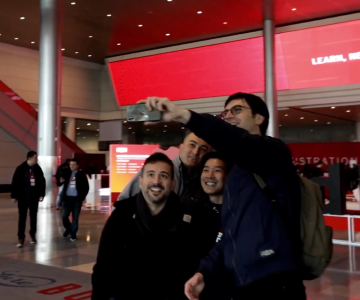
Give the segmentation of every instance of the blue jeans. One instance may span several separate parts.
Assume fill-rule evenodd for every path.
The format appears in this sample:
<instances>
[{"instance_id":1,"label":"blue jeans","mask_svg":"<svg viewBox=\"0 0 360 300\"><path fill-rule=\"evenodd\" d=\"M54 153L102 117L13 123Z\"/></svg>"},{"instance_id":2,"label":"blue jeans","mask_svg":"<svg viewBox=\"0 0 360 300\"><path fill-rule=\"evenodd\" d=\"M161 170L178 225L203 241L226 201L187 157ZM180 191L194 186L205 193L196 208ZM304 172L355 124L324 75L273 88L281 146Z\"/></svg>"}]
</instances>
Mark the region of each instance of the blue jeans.
<instances>
[{"instance_id":1,"label":"blue jeans","mask_svg":"<svg viewBox=\"0 0 360 300\"><path fill-rule=\"evenodd\" d=\"M56 207L61 207L62 203L62 196L61 194L63 190L64 185L62 185L59 187L56 203Z\"/></svg>"},{"instance_id":2,"label":"blue jeans","mask_svg":"<svg viewBox=\"0 0 360 300\"><path fill-rule=\"evenodd\" d=\"M82 205L82 201L80 200L76 197L71 197L64 195L62 206L62 212L63 224L65 228L66 232L67 230L71 237L72 238L76 238L76 235L78 230L78 226L79 216L81 211ZM71 213L72 215L72 222L69 221L69 217Z\"/></svg>"}]
</instances>

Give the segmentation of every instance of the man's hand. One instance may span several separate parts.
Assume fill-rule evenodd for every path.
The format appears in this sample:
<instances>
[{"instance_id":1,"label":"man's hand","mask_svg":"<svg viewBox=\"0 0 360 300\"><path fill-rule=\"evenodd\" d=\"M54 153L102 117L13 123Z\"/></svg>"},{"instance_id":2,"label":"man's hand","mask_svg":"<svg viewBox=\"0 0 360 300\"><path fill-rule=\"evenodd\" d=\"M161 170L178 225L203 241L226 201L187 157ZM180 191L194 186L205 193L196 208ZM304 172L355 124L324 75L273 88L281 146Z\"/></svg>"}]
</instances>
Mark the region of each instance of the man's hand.
<instances>
[{"instance_id":1,"label":"man's hand","mask_svg":"<svg viewBox=\"0 0 360 300\"><path fill-rule=\"evenodd\" d=\"M39 197L39 202L42 202L44 199L44 197Z\"/></svg>"},{"instance_id":2,"label":"man's hand","mask_svg":"<svg viewBox=\"0 0 360 300\"><path fill-rule=\"evenodd\" d=\"M197 273L185 283L185 287L184 292L188 299L191 300L199 300L199 296L200 294L203 290L205 286L203 275L201 273Z\"/></svg>"},{"instance_id":3,"label":"man's hand","mask_svg":"<svg viewBox=\"0 0 360 300\"><path fill-rule=\"evenodd\" d=\"M13 199L15 198L11 199L12 202L16 204L17 204L18 200L17 202L17 199Z\"/></svg>"},{"instance_id":4,"label":"man's hand","mask_svg":"<svg viewBox=\"0 0 360 300\"><path fill-rule=\"evenodd\" d=\"M146 100L139 101L139 103L145 103L146 106L148 110L153 111L151 110L156 109L162 112L162 121L167 122L174 121L179 122L185 124L190 120L191 114L189 110L184 109L177 106L167 98L151 97L150 97Z\"/></svg>"}]
</instances>

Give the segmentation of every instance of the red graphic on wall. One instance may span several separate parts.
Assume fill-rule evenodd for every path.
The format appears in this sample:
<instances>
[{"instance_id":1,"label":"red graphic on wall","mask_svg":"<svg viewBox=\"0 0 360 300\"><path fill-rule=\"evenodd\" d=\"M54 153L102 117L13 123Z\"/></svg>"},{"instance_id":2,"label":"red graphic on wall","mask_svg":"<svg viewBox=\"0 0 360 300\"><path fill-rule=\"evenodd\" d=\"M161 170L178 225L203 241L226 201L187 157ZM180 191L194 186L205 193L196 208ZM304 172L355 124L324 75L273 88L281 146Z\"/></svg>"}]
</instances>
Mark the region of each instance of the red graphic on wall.
<instances>
[{"instance_id":1,"label":"red graphic on wall","mask_svg":"<svg viewBox=\"0 0 360 300\"><path fill-rule=\"evenodd\" d=\"M253 93L264 91L264 66L263 37L254 38L178 51L108 63L117 99L119 105L128 105L150 96L168 97L173 100L182 100L222 96L226 96L239 91ZM311 88L360 83L360 37L358 33L360 29L360 20L276 34L276 81L278 90Z\"/></svg>"}]
</instances>

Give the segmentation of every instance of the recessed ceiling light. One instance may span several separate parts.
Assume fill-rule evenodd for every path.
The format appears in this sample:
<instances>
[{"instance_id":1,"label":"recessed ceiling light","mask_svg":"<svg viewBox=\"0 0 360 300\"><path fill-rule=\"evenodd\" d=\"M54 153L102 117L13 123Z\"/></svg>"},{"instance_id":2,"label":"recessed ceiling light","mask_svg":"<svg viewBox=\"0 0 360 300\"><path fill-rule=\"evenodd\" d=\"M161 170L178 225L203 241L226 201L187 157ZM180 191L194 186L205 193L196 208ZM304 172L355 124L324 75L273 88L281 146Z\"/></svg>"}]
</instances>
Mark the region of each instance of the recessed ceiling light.
<instances>
[{"instance_id":1,"label":"recessed ceiling light","mask_svg":"<svg viewBox=\"0 0 360 300\"><path fill-rule=\"evenodd\" d=\"M64 51L65 49L66 48L62 48L61 51Z\"/></svg>"},{"instance_id":2,"label":"recessed ceiling light","mask_svg":"<svg viewBox=\"0 0 360 300\"><path fill-rule=\"evenodd\" d=\"M111 14L108 14L107 17L111 17Z\"/></svg>"},{"instance_id":3,"label":"recessed ceiling light","mask_svg":"<svg viewBox=\"0 0 360 300\"><path fill-rule=\"evenodd\" d=\"M75 128L78 130L81 128L79 127Z\"/></svg>"},{"instance_id":4,"label":"recessed ceiling light","mask_svg":"<svg viewBox=\"0 0 360 300\"><path fill-rule=\"evenodd\" d=\"M318 122L318 120L314 120L314 122Z\"/></svg>"},{"instance_id":5,"label":"recessed ceiling light","mask_svg":"<svg viewBox=\"0 0 360 300\"><path fill-rule=\"evenodd\" d=\"M296 8L292 8L292 11L296 11Z\"/></svg>"},{"instance_id":6,"label":"recessed ceiling light","mask_svg":"<svg viewBox=\"0 0 360 300\"><path fill-rule=\"evenodd\" d=\"M96 130L99 131L99 129Z\"/></svg>"},{"instance_id":7,"label":"recessed ceiling light","mask_svg":"<svg viewBox=\"0 0 360 300\"><path fill-rule=\"evenodd\" d=\"M92 38L94 36L89 36L89 38Z\"/></svg>"},{"instance_id":8,"label":"recessed ceiling light","mask_svg":"<svg viewBox=\"0 0 360 300\"><path fill-rule=\"evenodd\" d=\"M312 132L313 132L313 129L309 130Z\"/></svg>"},{"instance_id":9,"label":"recessed ceiling light","mask_svg":"<svg viewBox=\"0 0 360 300\"><path fill-rule=\"evenodd\" d=\"M299 118L302 119L304 119L304 117Z\"/></svg>"},{"instance_id":10,"label":"recessed ceiling light","mask_svg":"<svg viewBox=\"0 0 360 300\"><path fill-rule=\"evenodd\" d=\"M20 17L21 20L24 20L26 18L24 17Z\"/></svg>"},{"instance_id":11,"label":"recessed ceiling light","mask_svg":"<svg viewBox=\"0 0 360 300\"><path fill-rule=\"evenodd\" d=\"M75 5L76 3L75 2L71 2L71 5Z\"/></svg>"},{"instance_id":12,"label":"recessed ceiling light","mask_svg":"<svg viewBox=\"0 0 360 300\"><path fill-rule=\"evenodd\" d=\"M88 55L88 57L92 57L92 55Z\"/></svg>"},{"instance_id":13,"label":"recessed ceiling light","mask_svg":"<svg viewBox=\"0 0 360 300\"><path fill-rule=\"evenodd\" d=\"M164 127L169 127L166 125L164 125Z\"/></svg>"},{"instance_id":14,"label":"recessed ceiling light","mask_svg":"<svg viewBox=\"0 0 360 300\"><path fill-rule=\"evenodd\" d=\"M183 126L182 129L185 129Z\"/></svg>"},{"instance_id":15,"label":"recessed ceiling light","mask_svg":"<svg viewBox=\"0 0 360 300\"><path fill-rule=\"evenodd\" d=\"M345 111L348 113L351 111L349 110Z\"/></svg>"},{"instance_id":16,"label":"recessed ceiling light","mask_svg":"<svg viewBox=\"0 0 360 300\"><path fill-rule=\"evenodd\" d=\"M280 127L282 127L281 123L279 126Z\"/></svg>"},{"instance_id":17,"label":"recessed ceiling light","mask_svg":"<svg viewBox=\"0 0 360 300\"><path fill-rule=\"evenodd\" d=\"M149 131L149 129L146 130Z\"/></svg>"},{"instance_id":18,"label":"recessed ceiling light","mask_svg":"<svg viewBox=\"0 0 360 300\"><path fill-rule=\"evenodd\" d=\"M225 25L228 23L226 22L222 23Z\"/></svg>"},{"instance_id":19,"label":"recessed ceiling light","mask_svg":"<svg viewBox=\"0 0 360 300\"><path fill-rule=\"evenodd\" d=\"M133 128L131 127L127 128L130 130Z\"/></svg>"},{"instance_id":20,"label":"recessed ceiling light","mask_svg":"<svg viewBox=\"0 0 360 300\"><path fill-rule=\"evenodd\" d=\"M125 123L127 123L127 121L122 122Z\"/></svg>"},{"instance_id":21,"label":"recessed ceiling light","mask_svg":"<svg viewBox=\"0 0 360 300\"><path fill-rule=\"evenodd\" d=\"M199 11L196 13L201 14L202 14L202 11Z\"/></svg>"},{"instance_id":22,"label":"recessed ceiling light","mask_svg":"<svg viewBox=\"0 0 360 300\"><path fill-rule=\"evenodd\" d=\"M87 137L82 137L85 138Z\"/></svg>"},{"instance_id":23,"label":"recessed ceiling light","mask_svg":"<svg viewBox=\"0 0 360 300\"><path fill-rule=\"evenodd\" d=\"M90 126L91 124L92 123L87 123L87 126Z\"/></svg>"},{"instance_id":24,"label":"recessed ceiling light","mask_svg":"<svg viewBox=\"0 0 360 300\"><path fill-rule=\"evenodd\" d=\"M135 134L135 132L132 132L132 134Z\"/></svg>"},{"instance_id":25,"label":"recessed ceiling light","mask_svg":"<svg viewBox=\"0 0 360 300\"><path fill-rule=\"evenodd\" d=\"M75 54L78 54L80 52L75 52Z\"/></svg>"},{"instance_id":26,"label":"recessed ceiling light","mask_svg":"<svg viewBox=\"0 0 360 300\"><path fill-rule=\"evenodd\" d=\"M167 33L166 36L170 36L170 33Z\"/></svg>"},{"instance_id":27,"label":"recessed ceiling light","mask_svg":"<svg viewBox=\"0 0 360 300\"><path fill-rule=\"evenodd\" d=\"M285 114L285 117L289 116L287 115L289 114Z\"/></svg>"},{"instance_id":28,"label":"recessed ceiling light","mask_svg":"<svg viewBox=\"0 0 360 300\"><path fill-rule=\"evenodd\" d=\"M142 27L144 25L140 24L139 23L138 27Z\"/></svg>"},{"instance_id":29,"label":"recessed ceiling light","mask_svg":"<svg viewBox=\"0 0 360 300\"><path fill-rule=\"evenodd\" d=\"M30 42L33 44L36 42L34 41Z\"/></svg>"},{"instance_id":30,"label":"recessed ceiling light","mask_svg":"<svg viewBox=\"0 0 360 300\"><path fill-rule=\"evenodd\" d=\"M335 109L335 106L332 106L331 109Z\"/></svg>"},{"instance_id":31,"label":"recessed ceiling light","mask_svg":"<svg viewBox=\"0 0 360 300\"><path fill-rule=\"evenodd\" d=\"M167 0L168 2L172 2L172 0Z\"/></svg>"},{"instance_id":32,"label":"recessed ceiling light","mask_svg":"<svg viewBox=\"0 0 360 300\"><path fill-rule=\"evenodd\" d=\"M122 44L120 43L116 44L119 46Z\"/></svg>"},{"instance_id":33,"label":"recessed ceiling light","mask_svg":"<svg viewBox=\"0 0 360 300\"><path fill-rule=\"evenodd\" d=\"M328 125L332 123L331 122L327 122Z\"/></svg>"},{"instance_id":34,"label":"recessed ceiling light","mask_svg":"<svg viewBox=\"0 0 360 300\"><path fill-rule=\"evenodd\" d=\"M16 38L13 39L18 40L17 36Z\"/></svg>"},{"instance_id":35,"label":"recessed ceiling light","mask_svg":"<svg viewBox=\"0 0 360 300\"><path fill-rule=\"evenodd\" d=\"M80 133L77 133L77 135L80 135Z\"/></svg>"},{"instance_id":36,"label":"recessed ceiling light","mask_svg":"<svg viewBox=\"0 0 360 300\"><path fill-rule=\"evenodd\" d=\"M165 132L166 132L166 130L162 131Z\"/></svg>"}]
</instances>

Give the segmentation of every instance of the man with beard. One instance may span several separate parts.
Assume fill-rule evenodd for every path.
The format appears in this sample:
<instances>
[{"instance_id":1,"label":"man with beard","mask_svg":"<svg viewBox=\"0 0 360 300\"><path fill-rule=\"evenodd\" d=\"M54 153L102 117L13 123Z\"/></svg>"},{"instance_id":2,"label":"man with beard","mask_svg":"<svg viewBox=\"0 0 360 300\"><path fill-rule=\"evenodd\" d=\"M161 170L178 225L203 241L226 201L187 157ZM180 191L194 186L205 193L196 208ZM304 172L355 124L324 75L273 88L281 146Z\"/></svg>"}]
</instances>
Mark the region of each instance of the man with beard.
<instances>
[{"instance_id":1,"label":"man with beard","mask_svg":"<svg viewBox=\"0 0 360 300\"><path fill-rule=\"evenodd\" d=\"M138 179L138 183L141 191L134 197L120 201L115 204L115 209L109 218L103 230L100 242L96 264L93 269L92 282L93 287L92 300L125 299L141 300L146 299L170 300L184 299L183 287L188 275L193 271L194 265L190 266L189 261L195 261L190 258L192 246L190 239L191 216L183 214L177 195L172 190L174 183L174 166L170 159L162 153L155 153L148 157ZM160 282L165 288L157 288Z\"/></svg>"},{"instance_id":2,"label":"man with beard","mask_svg":"<svg viewBox=\"0 0 360 300\"><path fill-rule=\"evenodd\" d=\"M173 160L174 168L175 185L173 190L179 197L181 202L185 203L189 201L194 194L198 195L201 193L200 176L200 172L199 168L202 157L207 153L211 151L211 147L203 140L190 131L188 131L183 142L180 146L179 156L178 156ZM134 196L139 193L140 189L137 183L139 175L138 173L121 193L118 199L119 200L127 199Z\"/></svg>"}]
</instances>

